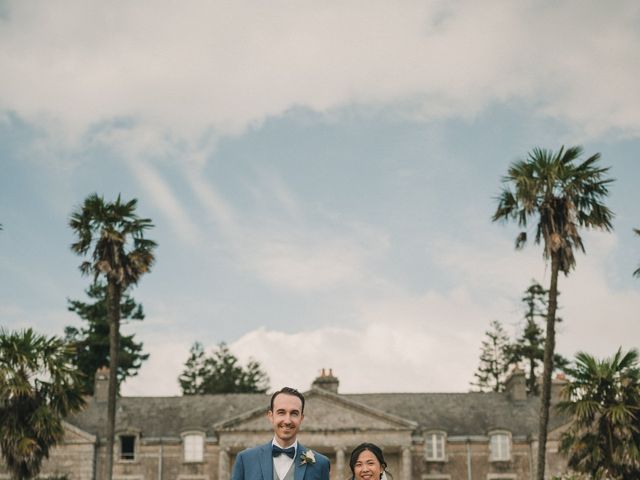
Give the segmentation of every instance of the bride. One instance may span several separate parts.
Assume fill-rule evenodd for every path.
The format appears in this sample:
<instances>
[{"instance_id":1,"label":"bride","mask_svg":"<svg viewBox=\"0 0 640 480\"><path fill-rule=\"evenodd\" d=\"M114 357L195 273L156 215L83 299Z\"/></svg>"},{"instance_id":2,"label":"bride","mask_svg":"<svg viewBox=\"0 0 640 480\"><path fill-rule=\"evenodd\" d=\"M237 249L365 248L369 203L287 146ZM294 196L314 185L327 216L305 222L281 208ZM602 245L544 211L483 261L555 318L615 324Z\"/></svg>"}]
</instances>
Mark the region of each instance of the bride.
<instances>
[{"instance_id":1,"label":"bride","mask_svg":"<svg viewBox=\"0 0 640 480\"><path fill-rule=\"evenodd\" d=\"M352 480L387 480L387 476L392 479L391 474L387 474L386 469L387 465L384 459L382 451L377 445L370 443L362 443L355 448L351 453L349 465L352 473Z\"/></svg>"}]
</instances>

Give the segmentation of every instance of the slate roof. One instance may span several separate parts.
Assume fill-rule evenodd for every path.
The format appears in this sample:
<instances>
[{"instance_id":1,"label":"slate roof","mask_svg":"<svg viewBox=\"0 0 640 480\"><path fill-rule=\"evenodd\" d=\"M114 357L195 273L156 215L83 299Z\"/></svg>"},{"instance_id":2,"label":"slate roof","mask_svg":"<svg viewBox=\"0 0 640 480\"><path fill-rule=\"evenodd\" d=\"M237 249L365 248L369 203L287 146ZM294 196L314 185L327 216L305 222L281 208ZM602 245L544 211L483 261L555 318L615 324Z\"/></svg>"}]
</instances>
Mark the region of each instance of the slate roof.
<instances>
[{"instance_id":1,"label":"slate roof","mask_svg":"<svg viewBox=\"0 0 640 480\"><path fill-rule=\"evenodd\" d=\"M433 429L446 431L448 436L484 436L494 429L508 430L515 436L526 436L537 433L538 427L539 399L533 396L524 401L511 402L505 394L495 393L370 393L366 394L339 394L344 398L417 423L421 430ZM207 436L214 436L214 425L261 407L268 408L270 396L265 394L220 394L216 395L162 397L123 397L118 400L116 431L139 431L146 437L178 437L187 430L204 430ZM106 402L100 403L90 400L85 410L68 418L68 422L91 434L105 436L107 407ZM564 423L567 419L551 414L550 431Z\"/></svg>"},{"instance_id":2,"label":"slate roof","mask_svg":"<svg viewBox=\"0 0 640 480\"><path fill-rule=\"evenodd\" d=\"M423 429L444 430L448 436L461 435L487 435L490 430L499 429L509 430L513 435L525 436L538 431L538 422L539 402L537 398L530 398L525 401L511 402L504 394L496 393L381 393L379 394L352 394L347 397L358 402L364 403L380 410L387 411L414 421Z\"/></svg>"},{"instance_id":3,"label":"slate roof","mask_svg":"<svg viewBox=\"0 0 640 480\"><path fill-rule=\"evenodd\" d=\"M170 397L122 397L118 399L118 408L116 416L116 431L128 430L141 432L147 437L179 437L182 432L189 430L204 430L207 436L213 436L214 432L212 426L219 422L263 406L267 412L270 396L263 394L220 394L215 395L180 396ZM90 400L84 410L68 418L68 422L88 432L106 436L107 403Z\"/></svg>"}]
</instances>

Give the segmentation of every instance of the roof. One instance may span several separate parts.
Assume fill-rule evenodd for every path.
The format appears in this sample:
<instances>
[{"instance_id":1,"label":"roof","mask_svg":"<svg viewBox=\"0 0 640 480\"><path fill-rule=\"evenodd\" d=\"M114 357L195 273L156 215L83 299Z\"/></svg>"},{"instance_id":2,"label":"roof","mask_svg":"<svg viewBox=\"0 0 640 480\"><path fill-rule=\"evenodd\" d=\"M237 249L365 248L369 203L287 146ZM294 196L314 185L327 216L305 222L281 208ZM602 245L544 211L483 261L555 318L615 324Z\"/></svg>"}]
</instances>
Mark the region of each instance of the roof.
<instances>
[{"instance_id":1,"label":"roof","mask_svg":"<svg viewBox=\"0 0 640 480\"><path fill-rule=\"evenodd\" d=\"M337 408L346 401L351 405L361 405L363 413L379 411L417 425L418 430L443 430L450 436L466 436L487 435L491 430L506 429L516 436L527 436L536 433L538 429L539 399L535 396L519 402L510 401L505 394L497 393L368 393L335 395ZM217 428L231 420L245 416L262 408L267 412L270 396L265 394L219 394L169 397L122 397L118 399L116 432L128 431L139 432L146 437L178 437L187 430L202 430L208 436L214 436ZM68 422L89 433L105 437L106 426L107 403L90 400L84 410L68 418ZM550 430L566 422L563 418L551 414ZM333 394L325 396L330 400Z\"/></svg>"},{"instance_id":2,"label":"roof","mask_svg":"<svg viewBox=\"0 0 640 480\"><path fill-rule=\"evenodd\" d=\"M164 397L122 397L117 400L116 431L139 431L148 437L179 437L181 433L190 430L203 430L208 437L214 435L213 425L226 419L263 406L267 412L270 396L263 394L220 394L216 395L203 395ZM102 436L106 436L107 403L90 400L84 410L68 418L68 422L88 432Z\"/></svg>"},{"instance_id":3,"label":"roof","mask_svg":"<svg viewBox=\"0 0 640 480\"><path fill-rule=\"evenodd\" d=\"M504 394L498 393L380 393L378 394L352 394L347 396L351 399L384 411L392 412L417 423L423 429L443 430L450 436L486 435L492 430L508 430L514 435L521 435L525 436L538 431L538 422L539 402L537 398L532 398L519 402L511 402Z\"/></svg>"}]
</instances>

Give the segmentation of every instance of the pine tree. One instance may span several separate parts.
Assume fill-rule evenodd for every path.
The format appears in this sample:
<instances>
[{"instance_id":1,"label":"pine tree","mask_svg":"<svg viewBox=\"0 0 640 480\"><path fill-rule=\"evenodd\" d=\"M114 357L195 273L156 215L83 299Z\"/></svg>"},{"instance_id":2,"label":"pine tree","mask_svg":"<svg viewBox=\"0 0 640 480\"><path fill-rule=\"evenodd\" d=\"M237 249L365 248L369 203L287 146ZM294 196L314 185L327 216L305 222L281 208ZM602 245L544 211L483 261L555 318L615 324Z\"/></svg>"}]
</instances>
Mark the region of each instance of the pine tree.
<instances>
[{"instance_id":1,"label":"pine tree","mask_svg":"<svg viewBox=\"0 0 640 480\"><path fill-rule=\"evenodd\" d=\"M84 394L93 395L95 374L98 368L109 365L109 327L107 297L107 288L104 282L97 281L84 291L92 302L84 302L80 300L68 300L68 310L77 313L80 318L86 322L80 329L69 325L65 329L66 341L75 347L75 362L78 368L83 374L82 384ZM143 362L148 359L149 354L143 353L143 343L134 341L134 335L121 335L119 343L119 356L117 376L118 388L125 379L136 375ZM145 317L142 304L137 304L129 294L125 293L121 297L120 308L121 322L132 320L142 321Z\"/></svg>"},{"instance_id":2,"label":"pine tree","mask_svg":"<svg viewBox=\"0 0 640 480\"><path fill-rule=\"evenodd\" d=\"M538 322L544 322L547 316L548 296L549 292L533 279L531 284L527 289L522 300L526 307L524 316L525 325L522 333L509 348L509 363L515 365L521 362L526 363L526 379L527 393L531 395L539 395L539 383L538 374L543 364L545 343L545 332ZM561 354L554 353L554 370L561 370L569 363ZM556 322L560 322L561 318L556 318Z\"/></svg>"},{"instance_id":3,"label":"pine tree","mask_svg":"<svg viewBox=\"0 0 640 480\"><path fill-rule=\"evenodd\" d=\"M232 353L224 342L220 343L217 350L213 352L211 356L207 356L201 343L195 342L190 350L190 355L185 365L185 369L178 379L184 395L226 393L265 393L269 387L269 380L267 375L262 369L260 363L254 360L250 360L245 368L241 366L237 357Z\"/></svg>"},{"instance_id":4,"label":"pine tree","mask_svg":"<svg viewBox=\"0 0 640 480\"><path fill-rule=\"evenodd\" d=\"M507 374L510 365L509 358L510 341L500 322L493 320L490 325L490 329L485 332L486 339L482 341L480 361L477 371L474 375L476 381L470 384L476 387L481 391L490 391L499 392L504 391Z\"/></svg>"}]
</instances>

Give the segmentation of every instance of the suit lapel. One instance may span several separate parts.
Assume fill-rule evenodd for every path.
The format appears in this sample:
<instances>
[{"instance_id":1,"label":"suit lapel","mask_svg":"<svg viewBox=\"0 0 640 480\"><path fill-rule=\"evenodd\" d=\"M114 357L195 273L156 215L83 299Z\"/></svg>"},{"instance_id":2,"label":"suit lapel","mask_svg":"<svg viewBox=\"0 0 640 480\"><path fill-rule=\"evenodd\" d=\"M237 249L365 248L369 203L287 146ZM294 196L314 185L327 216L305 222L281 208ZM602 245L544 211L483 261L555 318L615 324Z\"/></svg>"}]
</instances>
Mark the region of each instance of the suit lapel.
<instances>
[{"instance_id":1,"label":"suit lapel","mask_svg":"<svg viewBox=\"0 0 640 480\"><path fill-rule=\"evenodd\" d=\"M303 480L304 478L307 465L306 463L302 464L300 460L299 460L306 450L306 449L302 444L298 443L298 448L296 458L294 458L294 480Z\"/></svg>"},{"instance_id":2,"label":"suit lapel","mask_svg":"<svg viewBox=\"0 0 640 480\"><path fill-rule=\"evenodd\" d=\"M271 451L271 442L262 446L260 452L260 457L259 459L262 472L263 480L273 480L273 463Z\"/></svg>"}]
</instances>

